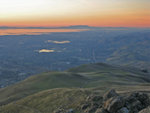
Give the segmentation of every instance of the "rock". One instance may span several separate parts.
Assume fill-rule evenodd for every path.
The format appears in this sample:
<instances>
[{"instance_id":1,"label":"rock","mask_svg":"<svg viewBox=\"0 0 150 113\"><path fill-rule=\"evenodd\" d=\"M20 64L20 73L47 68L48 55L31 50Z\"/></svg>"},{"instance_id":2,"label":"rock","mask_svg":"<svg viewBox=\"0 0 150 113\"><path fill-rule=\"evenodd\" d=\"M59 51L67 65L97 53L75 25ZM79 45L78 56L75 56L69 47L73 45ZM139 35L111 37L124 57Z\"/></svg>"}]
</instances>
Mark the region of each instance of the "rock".
<instances>
[{"instance_id":1,"label":"rock","mask_svg":"<svg viewBox=\"0 0 150 113\"><path fill-rule=\"evenodd\" d=\"M114 89L112 90L111 90L104 95L103 98L101 96L97 96L93 95L88 97L87 100L86 104L84 104L81 108L84 112L85 113L150 113L150 107L148 108L146 107L150 106L150 100L148 95L144 93L137 92L130 94L132 95L127 96L123 96L123 97L118 95ZM147 109L144 109L145 108ZM145 110L142 110L143 109Z\"/></svg>"},{"instance_id":2,"label":"rock","mask_svg":"<svg viewBox=\"0 0 150 113\"><path fill-rule=\"evenodd\" d=\"M140 111L139 113L150 113L150 106Z\"/></svg>"},{"instance_id":3,"label":"rock","mask_svg":"<svg viewBox=\"0 0 150 113\"><path fill-rule=\"evenodd\" d=\"M107 111L102 108L98 108L100 109L97 109L95 113L109 113Z\"/></svg>"},{"instance_id":4,"label":"rock","mask_svg":"<svg viewBox=\"0 0 150 113\"><path fill-rule=\"evenodd\" d=\"M138 100L136 100L130 103L126 104L127 108L131 110L129 111L136 112L137 112L141 110L142 109L142 105L140 101Z\"/></svg>"},{"instance_id":5,"label":"rock","mask_svg":"<svg viewBox=\"0 0 150 113\"><path fill-rule=\"evenodd\" d=\"M89 109L88 113L93 113L98 109L95 107L93 107Z\"/></svg>"},{"instance_id":6,"label":"rock","mask_svg":"<svg viewBox=\"0 0 150 113\"><path fill-rule=\"evenodd\" d=\"M86 100L86 103L83 105L82 105L81 109L85 111L83 112L90 113L94 113L98 108L102 107L103 99L103 97L96 95L90 95L92 96L88 96Z\"/></svg>"},{"instance_id":7,"label":"rock","mask_svg":"<svg viewBox=\"0 0 150 113\"><path fill-rule=\"evenodd\" d=\"M96 102L92 103L92 106L96 108L99 108L100 107L100 103L94 103Z\"/></svg>"},{"instance_id":8,"label":"rock","mask_svg":"<svg viewBox=\"0 0 150 113\"><path fill-rule=\"evenodd\" d=\"M150 100L148 95L144 93L137 93L137 99L142 103L143 107L146 107L150 105Z\"/></svg>"},{"instance_id":9,"label":"rock","mask_svg":"<svg viewBox=\"0 0 150 113\"><path fill-rule=\"evenodd\" d=\"M126 106L130 111L131 112L137 112L145 108L149 105L150 105L150 101L148 95L143 93L132 93L128 98L127 96L126 102L125 106L126 104Z\"/></svg>"},{"instance_id":10,"label":"rock","mask_svg":"<svg viewBox=\"0 0 150 113\"><path fill-rule=\"evenodd\" d=\"M129 110L125 107L121 108L121 109L116 112L118 113L129 113Z\"/></svg>"},{"instance_id":11,"label":"rock","mask_svg":"<svg viewBox=\"0 0 150 113\"><path fill-rule=\"evenodd\" d=\"M91 106L91 104L85 104L80 108L83 110L84 110Z\"/></svg>"},{"instance_id":12,"label":"rock","mask_svg":"<svg viewBox=\"0 0 150 113\"><path fill-rule=\"evenodd\" d=\"M73 109L69 109L66 113L74 113L74 110Z\"/></svg>"},{"instance_id":13,"label":"rock","mask_svg":"<svg viewBox=\"0 0 150 113\"><path fill-rule=\"evenodd\" d=\"M103 100L103 97L95 95L90 95L92 96L88 96L86 100L86 101L90 101L93 102L91 101L97 102Z\"/></svg>"},{"instance_id":14,"label":"rock","mask_svg":"<svg viewBox=\"0 0 150 113\"><path fill-rule=\"evenodd\" d=\"M92 99L92 101L96 102L104 100L103 99L103 97L99 96L94 96Z\"/></svg>"},{"instance_id":15,"label":"rock","mask_svg":"<svg viewBox=\"0 0 150 113\"><path fill-rule=\"evenodd\" d=\"M125 102L123 98L124 97L118 96L117 97L113 97L108 100L104 103L104 109L111 113L116 113L116 111L117 111L124 106Z\"/></svg>"},{"instance_id":16,"label":"rock","mask_svg":"<svg viewBox=\"0 0 150 113\"><path fill-rule=\"evenodd\" d=\"M105 101L113 97L119 96L118 95L114 89L111 89L111 90L104 94L103 99Z\"/></svg>"},{"instance_id":17,"label":"rock","mask_svg":"<svg viewBox=\"0 0 150 113\"><path fill-rule=\"evenodd\" d=\"M86 113L95 113L95 112L97 109L98 108L93 106L89 108L84 111Z\"/></svg>"}]
</instances>

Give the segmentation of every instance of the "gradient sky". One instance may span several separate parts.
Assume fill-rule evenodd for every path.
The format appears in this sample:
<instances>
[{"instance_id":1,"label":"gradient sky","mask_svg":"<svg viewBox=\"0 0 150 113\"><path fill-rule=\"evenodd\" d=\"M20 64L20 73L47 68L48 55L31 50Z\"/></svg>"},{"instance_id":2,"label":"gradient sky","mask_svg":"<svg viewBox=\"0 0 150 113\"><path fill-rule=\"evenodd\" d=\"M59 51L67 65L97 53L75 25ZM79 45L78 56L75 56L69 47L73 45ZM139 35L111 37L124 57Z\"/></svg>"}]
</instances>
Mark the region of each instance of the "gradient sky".
<instances>
[{"instance_id":1,"label":"gradient sky","mask_svg":"<svg viewBox=\"0 0 150 113\"><path fill-rule=\"evenodd\" d=\"M101 26L123 27L150 27L150 0L0 0L0 26L58 26L79 25Z\"/></svg>"}]
</instances>

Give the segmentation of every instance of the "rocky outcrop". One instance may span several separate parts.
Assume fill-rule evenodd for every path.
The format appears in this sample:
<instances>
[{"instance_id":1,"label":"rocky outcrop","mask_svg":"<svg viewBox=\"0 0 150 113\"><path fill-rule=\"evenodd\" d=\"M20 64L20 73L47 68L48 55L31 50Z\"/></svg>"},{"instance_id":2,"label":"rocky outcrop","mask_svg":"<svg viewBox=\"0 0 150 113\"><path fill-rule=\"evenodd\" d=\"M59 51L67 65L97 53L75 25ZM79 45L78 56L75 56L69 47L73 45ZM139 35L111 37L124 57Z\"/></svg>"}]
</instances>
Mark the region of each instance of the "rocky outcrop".
<instances>
[{"instance_id":1,"label":"rocky outcrop","mask_svg":"<svg viewBox=\"0 0 150 113\"><path fill-rule=\"evenodd\" d=\"M131 95L126 98L126 101L125 106L131 111L129 112L136 113L137 113L141 110L149 106L150 104L150 100L147 94L142 93L138 92L134 93L131 94Z\"/></svg>"},{"instance_id":2,"label":"rocky outcrop","mask_svg":"<svg viewBox=\"0 0 150 113\"><path fill-rule=\"evenodd\" d=\"M91 113L95 112L97 109L102 107L103 103L102 104L103 100L103 97L94 95L89 96L86 100L86 102L81 108L84 112Z\"/></svg>"},{"instance_id":3,"label":"rocky outcrop","mask_svg":"<svg viewBox=\"0 0 150 113\"><path fill-rule=\"evenodd\" d=\"M150 106L140 111L139 113L150 113Z\"/></svg>"},{"instance_id":4,"label":"rocky outcrop","mask_svg":"<svg viewBox=\"0 0 150 113\"><path fill-rule=\"evenodd\" d=\"M111 113L116 113L117 111L118 110L122 108L123 106L124 108L125 100L122 98L124 97L118 96L117 97L113 97L109 99L104 102L104 106L103 106L105 110L106 110Z\"/></svg>"},{"instance_id":5,"label":"rocky outcrop","mask_svg":"<svg viewBox=\"0 0 150 113\"><path fill-rule=\"evenodd\" d=\"M123 107L116 112L118 113L129 113L129 110L125 107Z\"/></svg>"},{"instance_id":6,"label":"rocky outcrop","mask_svg":"<svg viewBox=\"0 0 150 113\"><path fill-rule=\"evenodd\" d=\"M103 99L105 101L113 97L117 97L118 95L114 89L113 89L109 91L104 94Z\"/></svg>"},{"instance_id":7,"label":"rocky outcrop","mask_svg":"<svg viewBox=\"0 0 150 113\"><path fill-rule=\"evenodd\" d=\"M85 103L81 108L82 109L84 113L150 113L150 112L144 112L148 110L149 110L147 107L150 105L150 100L147 94L139 92L135 92L129 95L125 96L120 96L119 94L115 93L117 92L113 89L109 91L102 97L100 96L89 96L86 101L86 105ZM146 108L147 108L148 109L144 109Z\"/></svg>"}]
</instances>

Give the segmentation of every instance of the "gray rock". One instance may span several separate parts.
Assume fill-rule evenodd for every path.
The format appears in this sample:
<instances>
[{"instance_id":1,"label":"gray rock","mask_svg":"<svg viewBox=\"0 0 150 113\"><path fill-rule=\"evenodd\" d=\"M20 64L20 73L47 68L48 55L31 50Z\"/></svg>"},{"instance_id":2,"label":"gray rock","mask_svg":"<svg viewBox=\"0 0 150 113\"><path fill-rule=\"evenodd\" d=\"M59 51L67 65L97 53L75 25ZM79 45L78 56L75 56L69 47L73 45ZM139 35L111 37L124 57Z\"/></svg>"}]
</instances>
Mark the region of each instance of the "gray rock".
<instances>
[{"instance_id":1,"label":"gray rock","mask_svg":"<svg viewBox=\"0 0 150 113\"><path fill-rule=\"evenodd\" d=\"M64 113L66 111L64 109L60 108L55 111L52 113Z\"/></svg>"},{"instance_id":2,"label":"gray rock","mask_svg":"<svg viewBox=\"0 0 150 113\"><path fill-rule=\"evenodd\" d=\"M139 113L150 113L150 106L140 111Z\"/></svg>"},{"instance_id":3,"label":"gray rock","mask_svg":"<svg viewBox=\"0 0 150 113\"><path fill-rule=\"evenodd\" d=\"M148 95L144 93L137 93L137 99L142 103L143 107L146 107L150 105L150 100Z\"/></svg>"},{"instance_id":4,"label":"gray rock","mask_svg":"<svg viewBox=\"0 0 150 113\"><path fill-rule=\"evenodd\" d=\"M106 93L103 97L103 99L101 96L97 96L93 95L88 97L86 102L90 104L85 104L81 107L84 112L85 113L150 113L150 107L148 108L147 108L150 104L150 100L148 95L144 93L137 92L130 94L132 95L127 96L123 96L123 97L118 95L115 90L110 90L110 91ZM145 108L147 109L144 109ZM145 110L142 110L143 109Z\"/></svg>"},{"instance_id":5,"label":"gray rock","mask_svg":"<svg viewBox=\"0 0 150 113\"><path fill-rule=\"evenodd\" d=\"M141 93L133 93L128 97L126 99L126 105L125 103L126 107L131 111L129 112L134 112L132 113L137 112L138 112L143 109L147 107L149 104L150 106L149 102L149 98L147 94Z\"/></svg>"},{"instance_id":6,"label":"gray rock","mask_svg":"<svg viewBox=\"0 0 150 113\"><path fill-rule=\"evenodd\" d=\"M100 109L97 109L95 113L109 113L107 111L102 108L98 108Z\"/></svg>"},{"instance_id":7,"label":"gray rock","mask_svg":"<svg viewBox=\"0 0 150 113\"><path fill-rule=\"evenodd\" d=\"M129 109L131 113L136 113L142 109L142 105L140 101L137 100L131 103L129 103L126 105L128 109Z\"/></svg>"},{"instance_id":8,"label":"gray rock","mask_svg":"<svg viewBox=\"0 0 150 113\"><path fill-rule=\"evenodd\" d=\"M92 96L88 96L86 100L87 101L92 101L97 102L103 100L103 97L95 95L90 95Z\"/></svg>"},{"instance_id":9,"label":"gray rock","mask_svg":"<svg viewBox=\"0 0 150 113\"><path fill-rule=\"evenodd\" d=\"M91 104L87 103L89 104L86 104L82 105L81 109L84 110L91 106Z\"/></svg>"},{"instance_id":10,"label":"gray rock","mask_svg":"<svg viewBox=\"0 0 150 113\"><path fill-rule=\"evenodd\" d=\"M90 95L92 96L88 96L86 100L86 103L81 106L81 108L84 112L89 113L95 113L95 112L98 108L102 107L103 101L103 97L102 97L98 95Z\"/></svg>"},{"instance_id":11,"label":"gray rock","mask_svg":"<svg viewBox=\"0 0 150 113\"><path fill-rule=\"evenodd\" d=\"M97 107L93 106L89 108L84 111L86 113L95 113L97 109Z\"/></svg>"},{"instance_id":12,"label":"gray rock","mask_svg":"<svg viewBox=\"0 0 150 113\"><path fill-rule=\"evenodd\" d=\"M118 113L129 113L129 110L125 107L121 108L121 109L116 112Z\"/></svg>"},{"instance_id":13,"label":"gray rock","mask_svg":"<svg viewBox=\"0 0 150 113\"><path fill-rule=\"evenodd\" d=\"M69 109L66 113L74 113L74 110L73 109Z\"/></svg>"},{"instance_id":14,"label":"gray rock","mask_svg":"<svg viewBox=\"0 0 150 113\"><path fill-rule=\"evenodd\" d=\"M108 100L104 103L104 109L111 113L116 113L116 111L117 111L125 105L125 101L124 101L123 97L119 96L117 97L113 97Z\"/></svg>"},{"instance_id":15,"label":"gray rock","mask_svg":"<svg viewBox=\"0 0 150 113\"><path fill-rule=\"evenodd\" d=\"M118 95L114 89L111 89L111 90L104 94L103 99L105 101L113 97L119 96Z\"/></svg>"}]
</instances>

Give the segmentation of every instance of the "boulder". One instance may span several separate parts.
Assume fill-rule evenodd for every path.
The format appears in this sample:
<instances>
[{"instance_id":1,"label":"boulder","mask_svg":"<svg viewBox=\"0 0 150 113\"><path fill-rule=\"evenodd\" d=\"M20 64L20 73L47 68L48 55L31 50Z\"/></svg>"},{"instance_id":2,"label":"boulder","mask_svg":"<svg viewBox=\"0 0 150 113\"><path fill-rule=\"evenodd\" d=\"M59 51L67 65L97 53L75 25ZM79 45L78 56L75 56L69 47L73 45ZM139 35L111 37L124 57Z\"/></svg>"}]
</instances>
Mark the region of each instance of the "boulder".
<instances>
[{"instance_id":1,"label":"boulder","mask_svg":"<svg viewBox=\"0 0 150 113\"><path fill-rule=\"evenodd\" d=\"M61 108L58 109L52 113L65 113L65 110Z\"/></svg>"},{"instance_id":2,"label":"boulder","mask_svg":"<svg viewBox=\"0 0 150 113\"><path fill-rule=\"evenodd\" d=\"M150 113L150 106L140 111L139 113Z\"/></svg>"},{"instance_id":3,"label":"boulder","mask_svg":"<svg viewBox=\"0 0 150 113\"><path fill-rule=\"evenodd\" d=\"M127 103L126 106L130 111L131 112L137 112L141 110L142 109L142 105L140 101L139 100L135 100L135 101L130 102L132 103Z\"/></svg>"},{"instance_id":4,"label":"boulder","mask_svg":"<svg viewBox=\"0 0 150 113\"><path fill-rule=\"evenodd\" d=\"M86 100L87 101L93 102L91 101L97 102L103 100L103 97L96 95L90 95L92 96L88 96Z\"/></svg>"},{"instance_id":5,"label":"boulder","mask_svg":"<svg viewBox=\"0 0 150 113\"><path fill-rule=\"evenodd\" d=\"M82 105L81 109L84 110L91 106L91 104L90 103Z\"/></svg>"},{"instance_id":6,"label":"boulder","mask_svg":"<svg viewBox=\"0 0 150 113\"><path fill-rule=\"evenodd\" d=\"M119 96L118 95L114 89L112 89L110 90L106 93L104 94L103 99L105 101L113 97Z\"/></svg>"},{"instance_id":7,"label":"boulder","mask_svg":"<svg viewBox=\"0 0 150 113\"><path fill-rule=\"evenodd\" d=\"M96 102L104 100L103 99L103 97L99 96L93 96L92 101Z\"/></svg>"},{"instance_id":8,"label":"boulder","mask_svg":"<svg viewBox=\"0 0 150 113\"><path fill-rule=\"evenodd\" d=\"M150 113L150 107L148 108L146 107L150 106L150 101L149 97L146 93L136 92L135 92L130 95L119 96L114 89L113 89L104 94L103 98L100 96L93 95L88 97L86 101L86 105L85 103L81 108L82 109L84 113Z\"/></svg>"},{"instance_id":9,"label":"boulder","mask_svg":"<svg viewBox=\"0 0 150 113\"><path fill-rule=\"evenodd\" d=\"M116 111L117 111L124 106L125 102L123 97L119 96L115 97L113 97L109 99L105 102L103 108L104 106L104 109L111 113L116 113Z\"/></svg>"},{"instance_id":10,"label":"boulder","mask_svg":"<svg viewBox=\"0 0 150 113\"><path fill-rule=\"evenodd\" d=\"M90 106L92 107L86 109L84 112L87 113L95 113L98 108L94 106Z\"/></svg>"},{"instance_id":11,"label":"boulder","mask_svg":"<svg viewBox=\"0 0 150 113\"><path fill-rule=\"evenodd\" d=\"M103 99L104 98L98 95L90 95L92 96L88 96L86 100L86 103L82 105L81 109L84 110L85 113L95 113L95 112L98 108L102 107Z\"/></svg>"},{"instance_id":12,"label":"boulder","mask_svg":"<svg viewBox=\"0 0 150 113\"><path fill-rule=\"evenodd\" d=\"M137 99L142 103L143 107L146 107L150 105L150 100L148 95L144 93L137 93Z\"/></svg>"},{"instance_id":13,"label":"boulder","mask_svg":"<svg viewBox=\"0 0 150 113\"><path fill-rule=\"evenodd\" d=\"M74 110L73 109L69 109L69 111L68 109L66 113L74 113Z\"/></svg>"},{"instance_id":14,"label":"boulder","mask_svg":"<svg viewBox=\"0 0 150 113\"><path fill-rule=\"evenodd\" d=\"M128 98L127 96L126 101L125 106L129 109L131 113L134 112L132 113L136 112L135 113L145 108L149 105L150 105L150 103L148 95L144 93L141 93L137 92L139 93L135 92L137 93L132 93Z\"/></svg>"},{"instance_id":15,"label":"boulder","mask_svg":"<svg viewBox=\"0 0 150 113\"><path fill-rule=\"evenodd\" d=\"M118 113L129 113L129 110L125 107L121 108L121 109L116 112Z\"/></svg>"},{"instance_id":16,"label":"boulder","mask_svg":"<svg viewBox=\"0 0 150 113\"><path fill-rule=\"evenodd\" d=\"M105 109L101 108L97 109L95 113L108 113Z\"/></svg>"}]
</instances>

